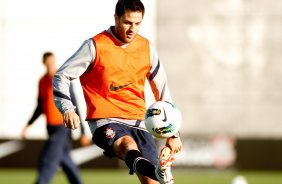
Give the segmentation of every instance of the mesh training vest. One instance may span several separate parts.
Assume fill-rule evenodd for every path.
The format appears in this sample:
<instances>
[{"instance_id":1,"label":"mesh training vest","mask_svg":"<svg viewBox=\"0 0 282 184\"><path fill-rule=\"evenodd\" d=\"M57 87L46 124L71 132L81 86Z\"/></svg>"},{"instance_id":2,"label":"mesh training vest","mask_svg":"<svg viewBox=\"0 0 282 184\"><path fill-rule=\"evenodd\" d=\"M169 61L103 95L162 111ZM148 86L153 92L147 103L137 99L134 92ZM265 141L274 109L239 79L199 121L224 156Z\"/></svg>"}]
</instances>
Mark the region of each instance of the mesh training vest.
<instances>
[{"instance_id":1,"label":"mesh training vest","mask_svg":"<svg viewBox=\"0 0 282 184\"><path fill-rule=\"evenodd\" d=\"M143 120L145 115L145 102L144 89L146 77L150 69L150 52L148 40L137 34L134 40L125 48L120 47L114 37L108 32L105 31L93 37L96 49L96 57L92 65L88 69L80 78L87 106L87 120L101 118L119 118Z\"/></svg>"}]
</instances>

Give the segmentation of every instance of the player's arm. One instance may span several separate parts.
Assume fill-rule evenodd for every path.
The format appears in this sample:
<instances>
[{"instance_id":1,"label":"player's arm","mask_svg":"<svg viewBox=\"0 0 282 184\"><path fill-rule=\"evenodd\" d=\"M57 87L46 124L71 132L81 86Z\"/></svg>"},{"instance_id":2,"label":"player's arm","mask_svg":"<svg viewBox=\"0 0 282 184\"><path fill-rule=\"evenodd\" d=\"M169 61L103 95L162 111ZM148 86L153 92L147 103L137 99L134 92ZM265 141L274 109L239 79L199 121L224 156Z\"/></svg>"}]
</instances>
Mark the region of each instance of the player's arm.
<instances>
[{"instance_id":1,"label":"player's arm","mask_svg":"<svg viewBox=\"0 0 282 184\"><path fill-rule=\"evenodd\" d=\"M80 123L78 115L75 112L76 107L72 103L70 95L70 86L71 80L78 78L79 76L83 74L94 60L95 56L95 50L94 45L92 39L87 39L82 45L75 54L68 59L58 70L55 75L53 79L53 86L54 100L57 107L63 115L65 127L74 129L78 128Z\"/></svg>"},{"instance_id":2,"label":"player's arm","mask_svg":"<svg viewBox=\"0 0 282 184\"><path fill-rule=\"evenodd\" d=\"M180 133L178 131L177 135L175 135L171 137L166 140L166 146L170 147L171 150L173 154L177 153L177 152L181 151L182 147L182 142L180 137Z\"/></svg>"},{"instance_id":3,"label":"player's arm","mask_svg":"<svg viewBox=\"0 0 282 184\"><path fill-rule=\"evenodd\" d=\"M37 101L37 105L34 111L32 116L28 122L25 126L22 131L22 139L26 139L26 133L29 126L34 123L35 120L42 114L41 101L39 97L38 97Z\"/></svg>"},{"instance_id":4,"label":"player's arm","mask_svg":"<svg viewBox=\"0 0 282 184\"><path fill-rule=\"evenodd\" d=\"M37 101L37 105L32 116L28 122L28 125L34 124L32 123L42 114L42 110L41 106L42 108L42 103L39 97L38 97Z\"/></svg>"},{"instance_id":5,"label":"player's arm","mask_svg":"<svg viewBox=\"0 0 282 184\"><path fill-rule=\"evenodd\" d=\"M79 141L81 146L87 146L91 144L92 142L92 141L85 133L85 127L83 123L85 121L82 118L82 117L80 113L80 109L78 101L77 94L75 90L75 86L74 82L71 82L70 89L70 94L73 105L76 106L76 113L79 117L80 121L80 134Z\"/></svg>"},{"instance_id":6,"label":"player's arm","mask_svg":"<svg viewBox=\"0 0 282 184\"><path fill-rule=\"evenodd\" d=\"M164 67L159 58L156 50L152 44L150 44L150 48L151 66L150 71L147 76L147 78L149 82L154 95L156 101L165 101L172 102L172 100L167 82L167 79ZM172 153L176 153L180 151L182 147L182 143L179 134L167 139L166 144L172 151Z\"/></svg>"},{"instance_id":7,"label":"player's arm","mask_svg":"<svg viewBox=\"0 0 282 184\"><path fill-rule=\"evenodd\" d=\"M151 60L150 61L151 67L149 73L147 74L147 78L151 87L153 93L156 101L165 101L172 102L171 96L170 93L167 82L167 79L164 67L160 59L154 46L150 42L150 56Z\"/></svg>"}]
</instances>

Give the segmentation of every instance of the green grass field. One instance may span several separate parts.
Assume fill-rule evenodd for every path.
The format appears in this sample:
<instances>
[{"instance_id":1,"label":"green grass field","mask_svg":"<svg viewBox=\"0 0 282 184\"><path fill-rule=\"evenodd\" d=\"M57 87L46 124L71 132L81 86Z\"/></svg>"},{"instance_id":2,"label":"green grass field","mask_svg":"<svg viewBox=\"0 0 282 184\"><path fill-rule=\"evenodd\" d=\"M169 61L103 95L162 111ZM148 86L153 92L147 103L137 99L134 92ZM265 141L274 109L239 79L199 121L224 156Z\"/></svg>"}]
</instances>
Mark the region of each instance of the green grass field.
<instances>
[{"instance_id":1,"label":"green grass field","mask_svg":"<svg viewBox=\"0 0 282 184\"><path fill-rule=\"evenodd\" d=\"M173 172L176 184L230 184L233 177L237 175L242 175L246 177L248 181L248 184L282 184L282 172L274 171L276 172L262 171L247 171L243 172L229 171L200 170L192 170L188 169L186 170L175 170ZM85 184L137 184L139 183L136 176L132 176L128 175L127 170L96 170L82 169L81 172L84 183ZM11 169L0 169L0 184L33 184L36 176L36 171L34 170L23 169L19 170ZM51 184L68 184L67 180L62 172L57 172Z\"/></svg>"}]
</instances>

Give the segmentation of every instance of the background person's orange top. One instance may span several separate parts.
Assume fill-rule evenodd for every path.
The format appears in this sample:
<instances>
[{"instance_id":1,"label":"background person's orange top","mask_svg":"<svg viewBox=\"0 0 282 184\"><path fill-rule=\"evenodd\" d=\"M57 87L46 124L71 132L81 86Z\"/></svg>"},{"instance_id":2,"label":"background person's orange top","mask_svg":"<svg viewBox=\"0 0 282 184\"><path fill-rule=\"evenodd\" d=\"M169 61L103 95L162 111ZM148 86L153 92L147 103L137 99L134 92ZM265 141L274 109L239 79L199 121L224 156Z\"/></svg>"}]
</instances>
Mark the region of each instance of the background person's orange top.
<instances>
[{"instance_id":1,"label":"background person's orange top","mask_svg":"<svg viewBox=\"0 0 282 184\"><path fill-rule=\"evenodd\" d=\"M47 122L47 125L59 125L63 124L63 119L62 115L59 111L55 105L53 98L52 78L52 76L45 75L40 79L39 84L39 99L42 112L45 114Z\"/></svg>"}]
</instances>

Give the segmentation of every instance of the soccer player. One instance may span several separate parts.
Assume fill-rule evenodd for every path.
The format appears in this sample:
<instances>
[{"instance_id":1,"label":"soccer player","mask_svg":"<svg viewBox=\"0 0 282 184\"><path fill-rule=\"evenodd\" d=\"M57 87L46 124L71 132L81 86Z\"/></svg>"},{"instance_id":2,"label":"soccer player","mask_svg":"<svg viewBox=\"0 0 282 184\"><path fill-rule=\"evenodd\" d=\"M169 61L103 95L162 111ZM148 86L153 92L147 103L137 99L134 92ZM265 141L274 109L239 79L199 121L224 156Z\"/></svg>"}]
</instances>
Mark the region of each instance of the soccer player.
<instances>
[{"instance_id":1,"label":"soccer player","mask_svg":"<svg viewBox=\"0 0 282 184\"><path fill-rule=\"evenodd\" d=\"M43 62L46 68L46 74L40 79L39 84L38 101L37 106L31 118L23 129L22 132L22 138L26 140L26 135L28 127L43 113L46 116L47 124L48 139L45 144L40 156L38 170L37 184L48 184L57 170L60 165L66 174L70 183L74 184L78 184L82 183L78 167L75 165L70 156L71 146L71 130L64 128L63 122L63 118L61 114L56 107L53 98L52 79L56 71L55 58L52 52L48 52L43 55ZM83 126L82 128L82 133L80 139L81 144L86 145L88 144L88 139L86 135L84 135Z\"/></svg>"},{"instance_id":2,"label":"soccer player","mask_svg":"<svg viewBox=\"0 0 282 184\"><path fill-rule=\"evenodd\" d=\"M145 130L144 120L146 111L145 102L145 95L144 89L146 77L148 79L157 101L161 100L171 102L171 98L163 66L152 43L137 33L140 27L145 11L143 3L139 0L118 0L116 5L114 17L115 25L89 39L84 42L77 52L68 59L59 69L56 73L53 80L54 99L56 105L63 115L65 126L69 128L74 129L79 126L79 119L75 112L75 107L72 103L69 93L69 86L72 79L79 78L82 86L87 107L87 119L92 135L93 142L104 150L104 154L109 157L117 157L124 160L129 169L131 174L136 173L139 179L142 184L154 184L159 183L172 184L174 183L171 171L171 167L173 155L181 150L182 145L180 137L177 135L167 139L166 145L161 151L159 160L153 136Z\"/></svg>"}]
</instances>

